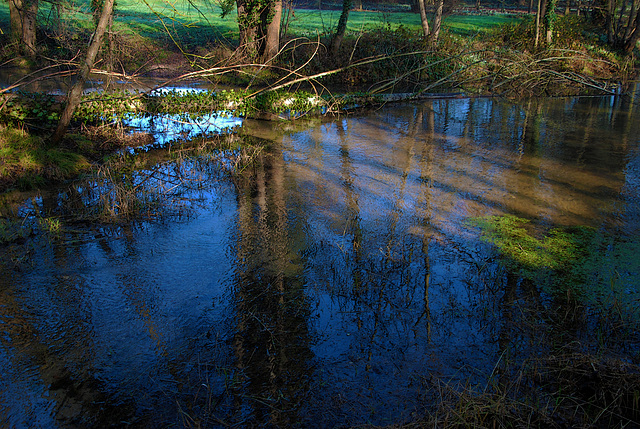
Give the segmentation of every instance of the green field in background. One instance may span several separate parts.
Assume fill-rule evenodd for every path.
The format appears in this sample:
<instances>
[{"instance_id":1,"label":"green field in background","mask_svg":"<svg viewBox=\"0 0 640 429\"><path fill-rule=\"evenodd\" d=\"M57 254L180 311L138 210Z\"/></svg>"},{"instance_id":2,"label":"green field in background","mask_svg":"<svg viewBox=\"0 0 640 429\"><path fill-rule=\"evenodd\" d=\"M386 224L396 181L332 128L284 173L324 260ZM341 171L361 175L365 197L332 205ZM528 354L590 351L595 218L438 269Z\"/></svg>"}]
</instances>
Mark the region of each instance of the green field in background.
<instances>
[{"instance_id":1,"label":"green field in background","mask_svg":"<svg viewBox=\"0 0 640 429\"><path fill-rule=\"evenodd\" d=\"M142 2L135 0L119 0L115 12L115 30L126 34L152 38L164 38L167 32L184 43L198 45L204 45L218 40L235 41L238 36L235 11L224 18L221 17L221 8L200 1L201 7L195 7L184 1L172 4L162 0L149 0ZM420 31L421 27L418 13L401 12L351 11L347 31L355 33L381 27L391 29L395 29L401 26L409 30ZM339 10L326 10L296 9L290 19L288 30L288 36L304 36L313 38L318 34L329 33L333 31L340 15ZM454 15L446 18L443 25L453 33L463 35L470 35L486 32L499 25L515 21L520 18L509 15ZM65 23L68 29L89 29L92 23L87 2L77 2L75 7L65 15ZM9 11L6 2L0 2L0 30L4 33L9 32ZM48 5L44 4L40 10L40 23L52 23L55 15Z\"/></svg>"}]
</instances>

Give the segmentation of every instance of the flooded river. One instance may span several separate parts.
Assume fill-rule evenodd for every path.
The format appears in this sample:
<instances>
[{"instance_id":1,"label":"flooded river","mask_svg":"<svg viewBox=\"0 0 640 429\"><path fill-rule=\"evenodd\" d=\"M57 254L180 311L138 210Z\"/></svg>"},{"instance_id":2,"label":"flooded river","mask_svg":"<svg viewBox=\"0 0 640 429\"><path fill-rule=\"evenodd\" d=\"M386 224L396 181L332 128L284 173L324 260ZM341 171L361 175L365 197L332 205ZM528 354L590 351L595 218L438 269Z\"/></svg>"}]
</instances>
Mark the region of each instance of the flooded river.
<instances>
[{"instance_id":1,"label":"flooded river","mask_svg":"<svg viewBox=\"0 0 640 429\"><path fill-rule=\"evenodd\" d=\"M630 99L608 97L512 102L489 99L453 99L387 106L371 112L322 121L300 121L289 128L245 120L246 133L265 139L269 144L257 161L234 182L213 174L189 196L198 200L187 215L116 225L63 225L60 232L1 247L0 281L0 425L14 428L123 427L337 427L408 422L431 412L444 395L466 385L486 389L492 379L569 346L574 353L610 353L637 365L640 276L640 107ZM585 292L570 309L561 296L507 267L498 251L471 220L507 214L530 220L531 229L541 237L553 228L590 227L595 231L588 252L579 262ZM62 203L35 197L22 208L26 214ZM562 275L552 271L544 284L553 284Z\"/></svg>"}]
</instances>

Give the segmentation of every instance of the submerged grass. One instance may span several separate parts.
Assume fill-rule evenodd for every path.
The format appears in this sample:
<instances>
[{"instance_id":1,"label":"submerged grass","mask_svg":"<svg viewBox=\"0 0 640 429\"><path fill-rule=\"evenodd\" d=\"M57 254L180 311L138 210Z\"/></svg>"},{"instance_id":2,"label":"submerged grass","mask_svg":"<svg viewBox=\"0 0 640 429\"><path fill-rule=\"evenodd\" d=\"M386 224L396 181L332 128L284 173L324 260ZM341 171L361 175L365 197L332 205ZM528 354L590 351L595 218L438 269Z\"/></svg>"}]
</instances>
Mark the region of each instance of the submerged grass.
<instances>
[{"instance_id":1,"label":"submerged grass","mask_svg":"<svg viewBox=\"0 0 640 429\"><path fill-rule=\"evenodd\" d=\"M593 228L584 227L566 228L552 228L544 237L536 237L531 229L527 229L529 220L510 215L473 219L472 223L478 226L482 230L484 239L497 247L502 255L507 257L507 264L511 264L512 269L522 269L524 274L533 276L535 272L541 269L559 270L568 268L571 263L587 256L588 246L595 234Z\"/></svg>"},{"instance_id":2,"label":"submerged grass","mask_svg":"<svg viewBox=\"0 0 640 429\"><path fill-rule=\"evenodd\" d=\"M612 238L607 232L584 226L552 228L547 231L536 229L528 220L511 215L471 219L471 224L480 228L482 238L493 245L500 256L500 261L505 269L534 284L542 291L555 298L561 297L569 303L578 303L605 325L615 319L618 325L627 326L632 330L640 325L640 273L637 255L639 245L632 241Z\"/></svg>"}]
</instances>

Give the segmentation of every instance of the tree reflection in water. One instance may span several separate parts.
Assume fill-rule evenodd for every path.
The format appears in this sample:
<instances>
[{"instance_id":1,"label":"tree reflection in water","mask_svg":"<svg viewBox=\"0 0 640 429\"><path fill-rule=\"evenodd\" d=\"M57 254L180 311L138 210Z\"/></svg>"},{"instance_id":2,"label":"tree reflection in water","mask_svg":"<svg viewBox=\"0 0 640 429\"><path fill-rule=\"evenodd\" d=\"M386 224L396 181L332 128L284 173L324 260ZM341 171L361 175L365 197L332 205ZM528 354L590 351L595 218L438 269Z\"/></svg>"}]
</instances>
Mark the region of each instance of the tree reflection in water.
<instances>
[{"instance_id":1,"label":"tree reflection in water","mask_svg":"<svg viewBox=\"0 0 640 429\"><path fill-rule=\"evenodd\" d=\"M631 361L637 343L638 248L640 163L638 110L632 103L618 98L531 100L521 105L489 99L436 100L384 108L367 114L316 122L299 121L286 131L265 123L247 121L246 132L260 134L269 142L261 157L232 184L204 157L146 167L153 180L138 172L122 178L123 183L176 190L168 179L193 185L171 197L195 202L170 221L145 221L109 226L65 225L57 235L34 237L19 259L4 245L0 283L0 421L18 427L41 421L43 426L69 427L77 423L126 422L133 426L197 426L329 427L369 423L380 425L408 421L434 410L443 395L462 386L513 393L515 382L537 383L523 373L554 353L614 352ZM468 220L508 214L531 220L529 232L540 239L553 227L591 226L597 233L579 273L590 285L578 300L544 288L566 279L563 272L550 272L543 283L504 267L505 256L483 240ZM91 191L82 186L34 201L42 212L73 212L104 189L115 190L105 185Z\"/></svg>"}]
</instances>

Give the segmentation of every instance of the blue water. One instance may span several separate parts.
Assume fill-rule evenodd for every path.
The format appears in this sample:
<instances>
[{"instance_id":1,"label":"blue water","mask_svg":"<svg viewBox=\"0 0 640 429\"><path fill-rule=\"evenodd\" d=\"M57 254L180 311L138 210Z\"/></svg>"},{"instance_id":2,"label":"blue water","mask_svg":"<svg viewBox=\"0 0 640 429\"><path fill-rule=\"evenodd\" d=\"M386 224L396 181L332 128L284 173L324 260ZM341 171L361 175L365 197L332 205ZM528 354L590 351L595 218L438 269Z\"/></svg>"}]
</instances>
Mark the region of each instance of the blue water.
<instances>
[{"instance_id":1,"label":"blue water","mask_svg":"<svg viewBox=\"0 0 640 429\"><path fill-rule=\"evenodd\" d=\"M606 346L633 360L639 279L638 263L640 124L637 105L613 98L551 100L518 104L488 99L439 100L391 106L367 113L321 121L297 122L287 130L246 120L243 132L267 139L268 147L236 182L212 173L209 158L139 171L135 180L149 184L188 171L192 180L180 193L172 191L163 203L180 208L168 215L118 224L66 223L57 235L38 232L23 242L3 247L0 287L0 424L8 427L201 426L332 427L370 423L380 425L410 421L433 409L446 389L462 385L483 387L505 362L517 366L558 346L556 332L565 327L552 321L553 296L504 270L495 247L480 239L480 231L469 222L470 218L509 214L527 218L542 233L550 227L589 226L597 230L598 264L587 273L594 294L584 298L585 324L566 334L588 352L603 345L592 329L605 312L599 305L614 296L625 311L626 335L605 338ZM69 218L69 192L63 187L57 193L36 197L35 204ZM33 214L31 199L21 210Z\"/></svg>"}]
</instances>

